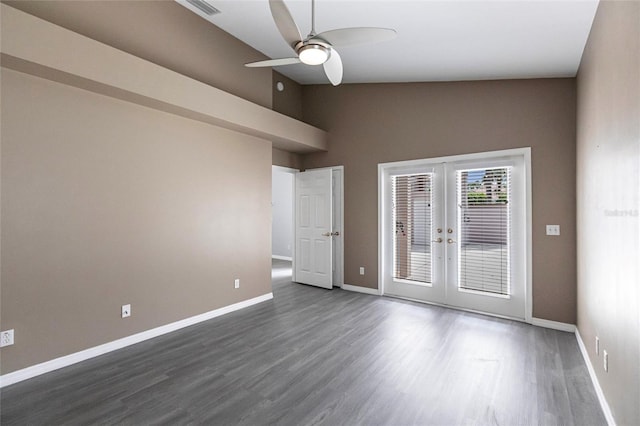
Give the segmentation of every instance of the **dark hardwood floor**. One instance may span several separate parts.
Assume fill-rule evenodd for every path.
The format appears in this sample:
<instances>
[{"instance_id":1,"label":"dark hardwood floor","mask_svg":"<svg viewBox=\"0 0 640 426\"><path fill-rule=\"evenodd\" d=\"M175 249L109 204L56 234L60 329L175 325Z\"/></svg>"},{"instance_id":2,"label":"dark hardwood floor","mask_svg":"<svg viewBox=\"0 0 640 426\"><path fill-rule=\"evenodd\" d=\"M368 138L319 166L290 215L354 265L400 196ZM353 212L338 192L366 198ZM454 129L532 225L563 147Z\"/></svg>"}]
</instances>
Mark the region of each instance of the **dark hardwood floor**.
<instances>
[{"instance_id":1,"label":"dark hardwood floor","mask_svg":"<svg viewBox=\"0 0 640 426\"><path fill-rule=\"evenodd\" d=\"M606 425L574 335L520 323L384 297L371 296L335 289L331 291L291 283L287 262L274 261L274 300L239 311L2 389L1 402L1 425L115 424L312 425Z\"/></svg>"}]
</instances>

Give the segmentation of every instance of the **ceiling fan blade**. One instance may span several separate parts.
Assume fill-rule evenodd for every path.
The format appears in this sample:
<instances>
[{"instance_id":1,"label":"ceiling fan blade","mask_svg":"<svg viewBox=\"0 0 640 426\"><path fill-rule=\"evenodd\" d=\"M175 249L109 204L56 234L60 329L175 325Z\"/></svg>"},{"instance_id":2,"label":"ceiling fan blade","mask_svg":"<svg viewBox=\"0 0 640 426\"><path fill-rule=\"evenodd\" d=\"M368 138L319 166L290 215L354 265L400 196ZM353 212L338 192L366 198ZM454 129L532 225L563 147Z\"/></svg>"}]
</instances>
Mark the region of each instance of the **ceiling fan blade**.
<instances>
[{"instance_id":1,"label":"ceiling fan blade","mask_svg":"<svg viewBox=\"0 0 640 426\"><path fill-rule=\"evenodd\" d=\"M289 58L273 59L254 62L244 64L247 67L271 67L287 65L300 63L302 61L297 57Z\"/></svg>"},{"instance_id":2,"label":"ceiling fan blade","mask_svg":"<svg viewBox=\"0 0 640 426\"><path fill-rule=\"evenodd\" d=\"M273 19L279 31L287 43L294 49L296 44L302 40L302 37L298 28L292 16L283 0L269 0L269 4Z\"/></svg>"},{"instance_id":3,"label":"ceiling fan blade","mask_svg":"<svg viewBox=\"0 0 640 426\"><path fill-rule=\"evenodd\" d=\"M337 47L350 46L360 44L381 42L390 40L396 37L397 35L396 31L392 29L369 27L356 27L352 28L346 28L326 31L314 36L311 40L317 39L328 42L331 45Z\"/></svg>"},{"instance_id":4,"label":"ceiling fan blade","mask_svg":"<svg viewBox=\"0 0 640 426\"><path fill-rule=\"evenodd\" d=\"M331 53L329 58L323 65L324 70L327 77L330 81L332 85L336 86L341 84L343 75L343 67L341 57L335 49L331 49Z\"/></svg>"}]
</instances>

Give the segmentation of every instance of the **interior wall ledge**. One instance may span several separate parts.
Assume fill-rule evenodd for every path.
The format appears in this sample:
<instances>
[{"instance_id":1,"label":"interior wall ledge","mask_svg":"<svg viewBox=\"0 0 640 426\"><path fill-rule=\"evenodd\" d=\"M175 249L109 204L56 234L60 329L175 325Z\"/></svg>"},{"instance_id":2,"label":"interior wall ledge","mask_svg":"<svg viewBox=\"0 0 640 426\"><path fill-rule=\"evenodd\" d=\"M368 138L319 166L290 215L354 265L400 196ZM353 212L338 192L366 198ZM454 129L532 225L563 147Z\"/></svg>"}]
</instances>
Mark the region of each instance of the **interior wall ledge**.
<instances>
[{"instance_id":1,"label":"interior wall ledge","mask_svg":"<svg viewBox=\"0 0 640 426\"><path fill-rule=\"evenodd\" d=\"M0 4L1 26L1 66L11 69L133 103L204 122L260 138L273 143L274 147L292 152L303 153L327 150L328 144L327 132L150 62L33 16L4 4Z\"/></svg>"}]
</instances>

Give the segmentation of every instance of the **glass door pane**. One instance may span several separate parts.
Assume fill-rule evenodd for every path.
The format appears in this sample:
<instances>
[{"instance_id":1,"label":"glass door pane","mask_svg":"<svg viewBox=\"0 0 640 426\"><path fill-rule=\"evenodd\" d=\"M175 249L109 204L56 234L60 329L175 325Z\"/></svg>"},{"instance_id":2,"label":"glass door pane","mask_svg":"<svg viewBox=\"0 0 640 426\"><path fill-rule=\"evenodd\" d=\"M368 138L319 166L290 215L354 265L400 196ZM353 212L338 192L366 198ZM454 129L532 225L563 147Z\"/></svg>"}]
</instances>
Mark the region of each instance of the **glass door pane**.
<instances>
[{"instance_id":1,"label":"glass door pane","mask_svg":"<svg viewBox=\"0 0 640 426\"><path fill-rule=\"evenodd\" d=\"M393 279L404 280L412 281L416 284L432 284L432 252L431 248L432 232L432 175L427 173L413 175L393 176L391 180L392 192L392 215L395 226L395 232L393 236L393 252L394 256Z\"/></svg>"},{"instance_id":2,"label":"glass door pane","mask_svg":"<svg viewBox=\"0 0 640 426\"><path fill-rule=\"evenodd\" d=\"M401 168L389 174L385 181L386 192L387 196L385 201L386 235L390 250L385 250L384 262L389 273L384 279L385 293L407 298L443 303L445 290L442 223L444 212L444 177L442 164L432 164L411 168Z\"/></svg>"},{"instance_id":3,"label":"glass door pane","mask_svg":"<svg viewBox=\"0 0 640 426\"><path fill-rule=\"evenodd\" d=\"M511 217L510 203L511 199L511 166L491 169L469 169L456 171L457 184L459 244L458 259L458 289L505 295L510 295L510 267Z\"/></svg>"}]
</instances>

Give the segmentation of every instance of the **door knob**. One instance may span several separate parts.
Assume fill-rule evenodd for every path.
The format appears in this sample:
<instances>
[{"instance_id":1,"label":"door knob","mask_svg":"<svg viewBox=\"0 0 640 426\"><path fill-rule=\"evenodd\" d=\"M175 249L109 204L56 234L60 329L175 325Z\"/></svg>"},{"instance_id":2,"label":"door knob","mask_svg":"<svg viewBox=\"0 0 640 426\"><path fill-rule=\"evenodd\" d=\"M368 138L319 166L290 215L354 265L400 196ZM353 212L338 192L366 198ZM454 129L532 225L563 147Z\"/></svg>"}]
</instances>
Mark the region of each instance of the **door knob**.
<instances>
[{"instance_id":1,"label":"door knob","mask_svg":"<svg viewBox=\"0 0 640 426\"><path fill-rule=\"evenodd\" d=\"M331 232L326 232L321 235L324 236L328 237L332 235Z\"/></svg>"},{"instance_id":2,"label":"door knob","mask_svg":"<svg viewBox=\"0 0 640 426\"><path fill-rule=\"evenodd\" d=\"M450 238L446 241L450 244L451 244L456 242L452 239Z\"/></svg>"},{"instance_id":3,"label":"door knob","mask_svg":"<svg viewBox=\"0 0 640 426\"><path fill-rule=\"evenodd\" d=\"M336 231L330 234L333 236L339 236L340 234L340 232L338 231Z\"/></svg>"},{"instance_id":4,"label":"door knob","mask_svg":"<svg viewBox=\"0 0 640 426\"><path fill-rule=\"evenodd\" d=\"M435 240L433 240L433 242L440 243L444 240L440 237L439 237Z\"/></svg>"}]
</instances>

